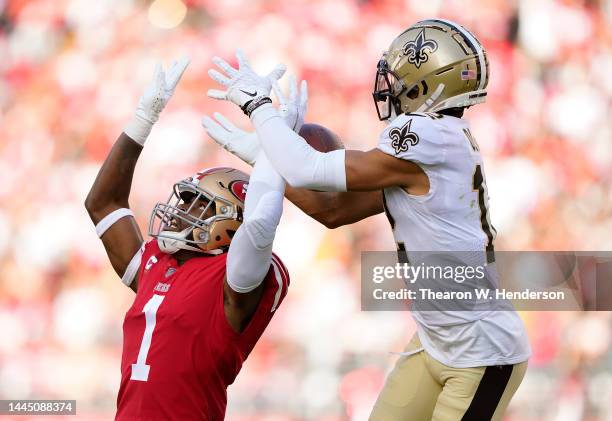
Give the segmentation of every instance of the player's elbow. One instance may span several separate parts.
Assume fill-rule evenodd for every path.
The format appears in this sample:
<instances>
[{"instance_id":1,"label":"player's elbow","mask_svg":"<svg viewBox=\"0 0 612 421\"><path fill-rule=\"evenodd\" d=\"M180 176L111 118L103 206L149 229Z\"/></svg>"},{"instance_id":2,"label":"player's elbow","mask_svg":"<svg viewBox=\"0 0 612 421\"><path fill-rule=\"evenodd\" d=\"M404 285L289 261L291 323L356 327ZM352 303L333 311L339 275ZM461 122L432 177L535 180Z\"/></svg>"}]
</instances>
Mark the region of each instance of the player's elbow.
<instances>
[{"instance_id":1,"label":"player's elbow","mask_svg":"<svg viewBox=\"0 0 612 421\"><path fill-rule=\"evenodd\" d=\"M254 266L242 264L234 264L232 265L228 264L227 273L227 282L232 291L239 294L245 294L250 292L257 288L263 281L268 271L269 266L269 262L268 265Z\"/></svg>"},{"instance_id":2,"label":"player's elbow","mask_svg":"<svg viewBox=\"0 0 612 421\"><path fill-rule=\"evenodd\" d=\"M326 214L322 223L329 229L336 229L351 223L348 219L343 216L339 211L331 211Z\"/></svg>"},{"instance_id":3,"label":"player's elbow","mask_svg":"<svg viewBox=\"0 0 612 421\"><path fill-rule=\"evenodd\" d=\"M105 215L105 209L108 214L108 206L102 206L102 201L94 194L90 192L84 202L84 206L89 215L91 219L95 223L99 222Z\"/></svg>"},{"instance_id":4,"label":"player's elbow","mask_svg":"<svg viewBox=\"0 0 612 421\"><path fill-rule=\"evenodd\" d=\"M271 218L268 219L264 218L252 218L245 221L240 228L245 230L247 233L252 246L256 249L260 251L271 249L275 236L276 228L278 224L278 220L280 219L280 213L276 221Z\"/></svg>"},{"instance_id":5,"label":"player's elbow","mask_svg":"<svg viewBox=\"0 0 612 421\"><path fill-rule=\"evenodd\" d=\"M325 223L323 224L329 229L336 229L345 225L347 225L346 224L336 219L332 218L333 219L329 220Z\"/></svg>"},{"instance_id":6,"label":"player's elbow","mask_svg":"<svg viewBox=\"0 0 612 421\"><path fill-rule=\"evenodd\" d=\"M334 197L330 197L328 200L328 207L325 209L310 215L315 219L329 229L334 229L338 228L347 224L347 219L343 213L343 209L340 205L338 200Z\"/></svg>"},{"instance_id":7,"label":"player's elbow","mask_svg":"<svg viewBox=\"0 0 612 421\"><path fill-rule=\"evenodd\" d=\"M96 213L98 209L97 202L90 192L86 198L84 202L84 206L91 218L92 217L93 218Z\"/></svg>"},{"instance_id":8,"label":"player's elbow","mask_svg":"<svg viewBox=\"0 0 612 421\"><path fill-rule=\"evenodd\" d=\"M103 200L95 194L89 193L84 202L84 206L93 223L96 224L100 221L106 216L115 210L122 208L129 208L129 204L122 204L109 201Z\"/></svg>"},{"instance_id":9,"label":"player's elbow","mask_svg":"<svg viewBox=\"0 0 612 421\"><path fill-rule=\"evenodd\" d=\"M328 211L319 212L311 215L314 219L329 229L335 229L343 225L338 217L332 212Z\"/></svg>"}]
</instances>

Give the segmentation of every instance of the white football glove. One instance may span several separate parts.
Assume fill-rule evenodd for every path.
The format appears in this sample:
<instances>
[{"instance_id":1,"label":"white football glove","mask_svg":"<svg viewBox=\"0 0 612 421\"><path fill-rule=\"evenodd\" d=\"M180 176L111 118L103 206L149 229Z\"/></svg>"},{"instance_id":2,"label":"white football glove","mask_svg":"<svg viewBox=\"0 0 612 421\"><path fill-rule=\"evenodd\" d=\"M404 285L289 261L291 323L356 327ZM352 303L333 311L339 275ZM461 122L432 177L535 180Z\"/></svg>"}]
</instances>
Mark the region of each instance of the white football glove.
<instances>
[{"instance_id":1,"label":"white football glove","mask_svg":"<svg viewBox=\"0 0 612 421\"><path fill-rule=\"evenodd\" d=\"M256 132L247 132L237 127L225 117L218 112L213 114L214 119L204 115L202 121L202 125L212 139L225 149L246 163L252 166L254 165L261 148ZM279 114L284 118L287 125L298 133L304 122L304 117L306 113L308 100L307 85L306 81L301 81L301 88L299 94L297 92L297 86L295 77L290 77L289 97L287 98L283 95L277 83L274 83L274 92L279 102Z\"/></svg>"},{"instance_id":2,"label":"white football glove","mask_svg":"<svg viewBox=\"0 0 612 421\"><path fill-rule=\"evenodd\" d=\"M256 132L247 132L237 127L220 113L216 112L213 116L215 120L207 116L203 116L202 124L207 133L215 142L234 155L246 163L252 166L255 164L257 156L261 150L261 146L258 140Z\"/></svg>"},{"instance_id":3,"label":"white football glove","mask_svg":"<svg viewBox=\"0 0 612 421\"><path fill-rule=\"evenodd\" d=\"M128 136L139 144L144 145L154 123L159 119L159 115L173 95L177 85L190 61L188 57L184 57L178 61L174 60L170 67L167 74L159 63L156 65L154 78L152 82L148 85L140 99L138 105L135 115L125 128L124 131Z\"/></svg>"},{"instance_id":4,"label":"white football glove","mask_svg":"<svg viewBox=\"0 0 612 421\"><path fill-rule=\"evenodd\" d=\"M260 76L255 73L250 66L243 52L239 49L236 54L238 61L239 69L235 69L225 61L217 56L212 59L213 63L225 72L226 76L214 69L209 69L208 73L211 78L222 85L227 87L226 91L212 89L208 91L208 96L215 99L228 100L236 104L249 116L255 109L264 104L271 103L270 94L273 81L277 80L284 74L286 67L281 64L277 65L267 76Z\"/></svg>"},{"instance_id":5,"label":"white football glove","mask_svg":"<svg viewBox=\"0 0 612 421\"><path fill-rule=\"evenodd\" d=\"M298 134L304 122L304 118L307 110L308 97L307 86L307 82L303 79L300 85L300 91L298 95L296 77L292 75L289 78L289 96L285 97L280 88L277 81L273 81L273 87L274 93L279 103L279 108L278 108L280 116L283 117L287 125Z\"/></svg>"}]
</instances>

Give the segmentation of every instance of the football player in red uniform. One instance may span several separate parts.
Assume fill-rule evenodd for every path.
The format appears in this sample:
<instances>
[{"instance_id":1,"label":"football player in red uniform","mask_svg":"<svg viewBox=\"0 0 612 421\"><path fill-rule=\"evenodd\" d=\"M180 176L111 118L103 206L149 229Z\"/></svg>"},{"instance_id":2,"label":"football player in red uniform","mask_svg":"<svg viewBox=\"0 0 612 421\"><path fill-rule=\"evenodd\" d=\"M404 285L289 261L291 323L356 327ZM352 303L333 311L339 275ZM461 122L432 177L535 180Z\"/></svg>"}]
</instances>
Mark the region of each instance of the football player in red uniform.
<instances>
[{"instance_id":1,"label":"football player in red uniform","mask_svg":"<svg viewBox=\"0 0 612 421\"><path fill-rule=\"evenodd\" d=\"M272 254L272 245L281 214L285 183L264 156L258 158L250 178L243 172L229 168L208 169L176 183L168 201L154 206L149 225L149 235L154 238L146 243L127 203L134 169L147 137L175 89L188 63L186 59L174 63L166 74L158 65L154 79L141 98L135 116L117 140L103 165L85 202L86 207L116 272L137 295L123 323L124 340L116 420L223 420L226 407L226 387L234 381L244 362L285 296L289 282L288 272L278 257Z\"/></svg>"}]
</instances>

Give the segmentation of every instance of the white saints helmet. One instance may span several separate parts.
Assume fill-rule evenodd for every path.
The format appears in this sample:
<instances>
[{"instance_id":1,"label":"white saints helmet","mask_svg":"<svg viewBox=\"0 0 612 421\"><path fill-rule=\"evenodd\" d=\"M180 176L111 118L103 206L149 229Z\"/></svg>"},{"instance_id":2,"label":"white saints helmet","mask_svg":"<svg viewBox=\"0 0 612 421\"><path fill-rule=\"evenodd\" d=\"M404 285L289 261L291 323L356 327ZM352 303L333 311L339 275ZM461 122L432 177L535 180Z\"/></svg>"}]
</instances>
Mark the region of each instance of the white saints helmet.
<instances>
[{"instance_id":1,"label":"white saints helmet","mask_svg":"<svg viewBox=\"0 0 612 421\"><path fill-rule=\"evenodd\" d=\"M489 68L486 52L476 37L464 27L451 21L439 19L428 19L412 25L395 39L379 61L377 71L373 95L380 121L388 119L393 115L411 112L437 112L445 109L465 107L484 102L487 94L486 89L489 77Z\"/></svg>"}]
</instances>

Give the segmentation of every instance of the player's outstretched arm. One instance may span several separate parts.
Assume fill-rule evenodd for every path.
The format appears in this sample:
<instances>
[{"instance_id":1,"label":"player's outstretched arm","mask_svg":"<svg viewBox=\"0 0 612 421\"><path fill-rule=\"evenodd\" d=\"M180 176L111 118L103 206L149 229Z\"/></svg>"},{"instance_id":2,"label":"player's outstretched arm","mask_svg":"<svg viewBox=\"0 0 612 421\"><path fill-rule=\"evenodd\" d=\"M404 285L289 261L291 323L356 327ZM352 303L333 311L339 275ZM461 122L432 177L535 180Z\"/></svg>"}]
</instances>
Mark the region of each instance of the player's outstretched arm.
<instances>
[{"instance_id":1,"label":"player's outstretched arm","mask_svg":"<svg viewBox=\"0 0 612 421\"><path fill-rule=\"evenodd\" d=\"M268 76L260 76L253 71L243 53L240 50L237 54L239 69L235 69L222 59L216 57L212 60L225 74L213 69L209 70L209 76L228 89L226 91L209 90L208 94L211 98L228 100L236 104L251 118L261 144L268 158L274 167L291 186L316 190L341 192L349 190L362 191L371 191L393 186L400 186L412 189L429 188L427 184L423 187L422 180L427 177L417 164L387 155L377 150L366 152L338 150L326 153L318 152L290 128L271 104L270 93L273 83L284 73L284 66L279 65Z\"/></svg>"},{"instance_id":2,"label":"player's outstretched arm","mask_svg":"<svg viewBox=\"0 0 612 421\"><path fill-rule=\"evenodd\" d=\"M285 195L289 200L314 219L331 229L356 222L376 214L383 212L382 195L380 191L364 192L317 192L310 190L286 186ZM207 133L216 143L248 164L253 166L259 153L262 149L256 132L247 132L239 128L223 115L215 112L212 117L204 116L202 124ZM290 77L288 96L283 95L277 83L273 83L274 92L279 102L279 114L290 128L299 133L304 121L307 108L308 97L306 81L302 81L299 93L295 77Z\"/></svg>"},{"instance_id":3,"label":"player's outstretched arm","mask_svg":"<svg viewBox=\"0 0 612 421\"><path fill-rule=\"evenodd\" d=\"M394 186L406 187L411 194L425 194L429 188L427 177L421 168L413 162L396 158L376 149L365 152L353 150L340 150L324 153L315 150L301 137L286 126L275 108L269 104L265 104L252 113L251 117L264 151L272 164L292 187L341 192L347 191L372 191Z\"/></svg>"},{"instance_id":4,"label":"player's outstretched arm","mask_svg":"<svg viewBox=\"0 0 612 421\"><path fill-rule=\"evenodd\" d=\"M332 229L359 221L373 215L383 212L382 195L380 191L362 192L318 192L301 188L286 186L285 195L288 199L305 213L327 227ZM213 118L206 116L202 119L202 124L210 137L219 145L246 163L252 166L255 164L257 156L262 149L256 132L247 132L237 127L233 123L220 113L214 113ZM281 117L283 112L279 110Z\"/></svg>"},{"instance_id":5,"label":"player's outstretched arm","mask_svg":"<svg viewBox=\"0 0 612 421\"><path fill-rule=\"evenodd\" d=\"M102 166L86 199L85 206L93 222L96 226L96 231L103 243L114 270L131 289L137 290L136 274L139 266L142 252L143 237L130 209L128 201L135 166L146 140L154 124L174 91L178 82L188 63L187 58L174 63L166 74L158 64L154 79L141 98L135 115L118 138Z\"/></svg>"},{"instance_id":6,"label":"player's outstretched arm","mask_svg":"<svg viewBox=\"0 0 612 421\"><path fill-rule=\"evenodd\" d=\"M305 213L328 228L333 229L346 225L355 223L369 217L384 212L381 190L362 192L319 192L301 188L295 188L288 186L286 188L285 197Z\"/></svg>"},{"instance_id":7,"label":"player's outstretched arm","mask_svg":"<svg viewBox=\"0 0 612 421\"><path fill-rule=\"evenodd\" d=\"M229 248L227 260L227 273L225 285L225 295L230 304L226 306L226 316L229 323L235 331L239 332L243 331L258 305L263 291L262 285L264 279L270 268L272 256L272 247L277 227L281 218L285 183L281 176L272 167L262 152L258 157L250 178L245 201L244 220L234 236Z\"/></svg>"},{"instance_id":8,"label":"player's outstretched arm","mask_svg":"<svg viewBox=\"0 0 612 421\"><path fill-rule=\"evenodd\" d=\"M131 281L124 276L130 262L140 249L144 239L129 207L128 200L134 169L142 148L123 132L117 140L101 168L95 181L85 201L85 206L92 221L96 226L96 230L102 241L114 270L131 289L137 291L137 283L132 276Z\"/></svg>"}]
</instances>

